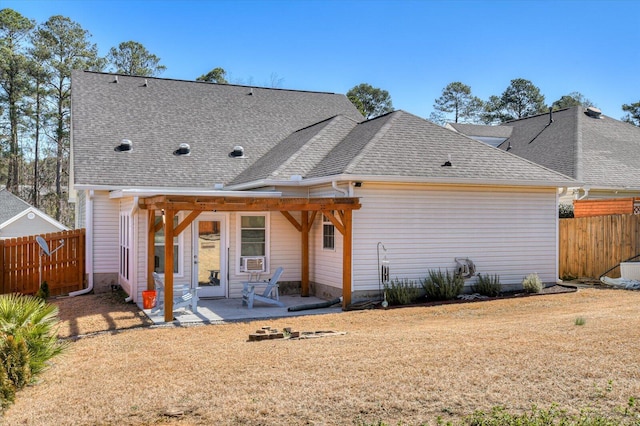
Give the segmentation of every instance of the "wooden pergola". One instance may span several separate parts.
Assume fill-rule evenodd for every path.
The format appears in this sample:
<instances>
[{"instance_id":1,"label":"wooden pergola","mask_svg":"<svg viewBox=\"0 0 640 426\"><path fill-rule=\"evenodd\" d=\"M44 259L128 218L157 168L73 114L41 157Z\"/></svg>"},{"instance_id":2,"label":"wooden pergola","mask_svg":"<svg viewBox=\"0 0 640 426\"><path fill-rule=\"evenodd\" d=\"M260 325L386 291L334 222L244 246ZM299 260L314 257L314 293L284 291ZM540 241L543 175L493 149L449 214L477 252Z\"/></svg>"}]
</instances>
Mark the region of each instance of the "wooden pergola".
<instances>
[{"instance_id":1,"label":"wooden pergola","mask_svg":"<svg viewBox=\"0 0 640 426\"><path fill-rule=\"evenodd\" d=\"M149 290L153 290L154 252L154 236L159 230L164 229L165 241L173 241L174 237L179 235L203 212L233 212L278 211L301 233L301 296L309 296L309 232L318 213L323 213L343 236L343 274L342 281L343 309L351 303L352 273L352 212L361 208L358 198L284 198L204 196L159 195L139 199L139 208L148 210L148 254L147 285ZM165 289L164 314L166 323L173 320L173 273L165 274ZM174 266L173 253L173 244L165 244L165 271L173 271ZM174 220L166 220L174 217L181 211L190 212L174 227ZM165 219L155 225L155 214L158 210L163 211ZM300 223L290 212L301 212Z\"/></svg>"}]
</instances>

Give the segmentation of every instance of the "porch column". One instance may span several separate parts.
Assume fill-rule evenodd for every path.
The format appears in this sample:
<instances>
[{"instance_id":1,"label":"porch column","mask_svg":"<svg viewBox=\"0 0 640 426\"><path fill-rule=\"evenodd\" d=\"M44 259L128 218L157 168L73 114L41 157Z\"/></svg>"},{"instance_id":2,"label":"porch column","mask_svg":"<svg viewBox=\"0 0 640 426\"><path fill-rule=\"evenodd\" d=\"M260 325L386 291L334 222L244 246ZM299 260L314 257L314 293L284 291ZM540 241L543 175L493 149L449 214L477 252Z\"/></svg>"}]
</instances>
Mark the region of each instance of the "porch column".
<instances>
[{"instance_id":1,"label":"porch column","mask_svg":"<svg viewBox=\"0 0 640 426\"><path fill-rule=\"evenodd\" d=\"M165 251L164 280L164 312L165 322L171 322L173 319L173 283L174 255L173 251L174 225L174 221L175 211L171 210L166 210L164 220Z\"/></svg>"},{"instance_id":2,"label":"porch column","mask_svg":"<svg viewBox=\"0 0 640 426\"><path fill-rule=\"evenodd\" d=\"M351 303L352 289L352 210L349 209L344 210L343 223L344 230L343 237L343 301L342 306L344 310Z\"/></svg>"},{"instance_id":3,"label":"porch column","mask_svg":"<svg viewBox=\"0 0 640 426\"><path fill-rule=\"evenodd\" d=\"M309 222L308 211L301 211L301 248L302 252L301 267L301 297L309 297L309 226Z\"/></svg>"},{"instance_id":4,"label":"porch column","mask_svg":"<svg viewBox=\"0 0 640 426\"><path fill-rule=\"evenodd\" d=\"M147 247L147 290L153 290L155 286L154 285L153 274L155 266L155 243L155 211L151 209L147 211L148 228Z\"/></svg>"}]
</instances>

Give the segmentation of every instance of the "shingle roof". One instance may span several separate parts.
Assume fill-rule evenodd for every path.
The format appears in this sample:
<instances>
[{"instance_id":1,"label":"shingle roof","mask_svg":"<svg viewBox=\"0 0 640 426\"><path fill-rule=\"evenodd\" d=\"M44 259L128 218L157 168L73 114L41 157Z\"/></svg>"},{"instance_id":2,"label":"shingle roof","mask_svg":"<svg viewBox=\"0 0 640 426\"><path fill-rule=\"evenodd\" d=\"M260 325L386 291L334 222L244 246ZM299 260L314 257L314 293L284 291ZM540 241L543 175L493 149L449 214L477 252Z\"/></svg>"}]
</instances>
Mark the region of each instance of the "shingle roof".
<instances>
[{"instance_id":1,"label":"shingle roof","mask_svg":"<svg viewBox=\"0 0 640 426\"><path fill-rule=\"evenodd\" d=\"M234 185L287 180L294 174L309 178L339 175L354 175L446 181L470 180L476 182L545 182L552 185L572 181L567 177L403 111L398 111L366 121L344 95L295 91L124 76L108 74L76 71L73 75L72 115L74 184L120 187L176 187L212 189L217 182ZM131 139L133 150L117 153L113 148L123 139ZM188 143L192 150L190 156L176 156L172 153L182 143ZM245 158L232 158L228 155L238 144L244 148ZM450 155L453 167L441 167Z\"/></svg>"},{"instance_id":2,"label":"shingle roof","mask_svg":"<svg viewBox=\"0 0 640 426\"><path fill-rule=\"evenodd\" d=\"M553 112L551 124L549 113L504 123L513 129L512 136L499 147L505 149L511 145L510 152L577 179L594 187L640 188L640 128L632 125L603 115L598 118L591 117L586 114L583 107L578 106Z\"/></svg>"},{"instance_id":3,"label":"shingle roof","mask_svg":"<svg viewBox=\"0 0 640 426\"><path fill-rule=\"evenodd\" d=\"M13 218L17 215L23 212L32 206L7 190L5 189L0 189L0 224L1 224Z\"/></svg>"},{"instance_id":4,"label":"shingle roof","mask_svg":"<svg viewBox=\"0 0 640 426\"><path fill-rule=\"evenodd\" d=\"M280 142L298 130L342 114L354 121L360 121L364 118L344 95L327 93L298 91L126 76L110 74L87 72L74 72L72 76L72 111L74 184L101 185L116 187L145 186L212 188L217 183L229 183ZM128 152L113 151L123 138L131 140L133 149ZM189 157L172 155L182 142L189 144L191 149ZM243 146L246 158L230 158L229 154L235 146Z\"/></svg>"},{"instance_id":5,"label":"shingle roof","mask_svg":"<svg viewBox=\"0 0 640 426\"><path fill-rule=\"evenodd\" d=\"M336 174L349 174L367 176L396 176L443 180L472 179L481 183L485 181L502 181L571 182L567 177L483 143L469 138L403 111L396 111L389 114L360 124L309 173L306 177L315 177ZM442 166L451 157L452 167Z\"/></svg>"}]
</instances>

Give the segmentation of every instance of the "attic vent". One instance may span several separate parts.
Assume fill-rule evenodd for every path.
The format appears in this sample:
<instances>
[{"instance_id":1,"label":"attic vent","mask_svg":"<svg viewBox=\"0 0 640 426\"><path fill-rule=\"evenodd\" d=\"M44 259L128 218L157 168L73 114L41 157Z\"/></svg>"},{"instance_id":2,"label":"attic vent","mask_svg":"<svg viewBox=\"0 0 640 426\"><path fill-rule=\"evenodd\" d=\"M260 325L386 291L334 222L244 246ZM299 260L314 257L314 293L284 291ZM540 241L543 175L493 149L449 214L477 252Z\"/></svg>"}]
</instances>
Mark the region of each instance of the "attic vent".
<instances>
[{"instance_id":1,"label":"attic vent","mask_svg":"<svg viewBox=\"0 0 640 426\"><path fill-rule=\"evenodd\" d=\"M122 139L119 145L114 148L114 151L121 152L127 152L132 151L132 143L130 140L126 139Z\"/></svg>"},{"instance_id":2,"label":"attic vent","mask_svg":"<svg viewBox=\"0 0 640 426\"><path fill-rule=\"evenodd\" d=\"M118 83L118 78L117 74L114 78L113 84L114 83Z\"/></svg>"},{"instance_id":3,"label":"attic vent","mask_svg":"<svg viewBox=\"0 0 640 426\"><path fill-rule=\"evenodd\" d=\"M186 143L181 143L178 149L173 152L173 155L180 156L186 155L190 155L190 145Z\"/></svg>"},{"instance_id":4,"label":"attic vent","mask_svg":"<svg viewBox=\"0 0 640 426\"><path fill-rule=\"evenodd\" d=\"M585 112L586 115L593 118L601 118L601 114L602 114L601 110L595 107L587 107L586 111Z\"/></svg>"},{"instance_id":5,"label":"attic vent","mask_svg":"<svg viewBox=\"0 0 640 426\"><path fill-rule=\"evenodd\" d=\"M230 154L229 152L229 157L236 158L244 158L244 148L241 146L234 146L233 150Z\"/></svg>"}]
</instances>

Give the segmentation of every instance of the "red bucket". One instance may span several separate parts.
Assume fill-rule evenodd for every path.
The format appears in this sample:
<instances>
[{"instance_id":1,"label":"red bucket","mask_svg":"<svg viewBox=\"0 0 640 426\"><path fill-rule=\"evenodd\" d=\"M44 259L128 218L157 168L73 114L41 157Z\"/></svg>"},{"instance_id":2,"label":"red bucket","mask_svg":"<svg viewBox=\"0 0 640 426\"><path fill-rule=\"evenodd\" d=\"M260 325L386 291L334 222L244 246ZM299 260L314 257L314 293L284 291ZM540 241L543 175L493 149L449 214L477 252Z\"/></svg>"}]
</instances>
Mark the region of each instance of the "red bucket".
<instances>
[{"instance_id":1,"label":"red bucket","mask_svg":"<svg viewBox=\"0 0 640 426\"><path fill-rule=\"evenodd\" d=\"M151 309L156 305L156 301L157 293L155 290L147 290L142 292L143 304L143 309Z\"/></svg>"}]
</instances>

